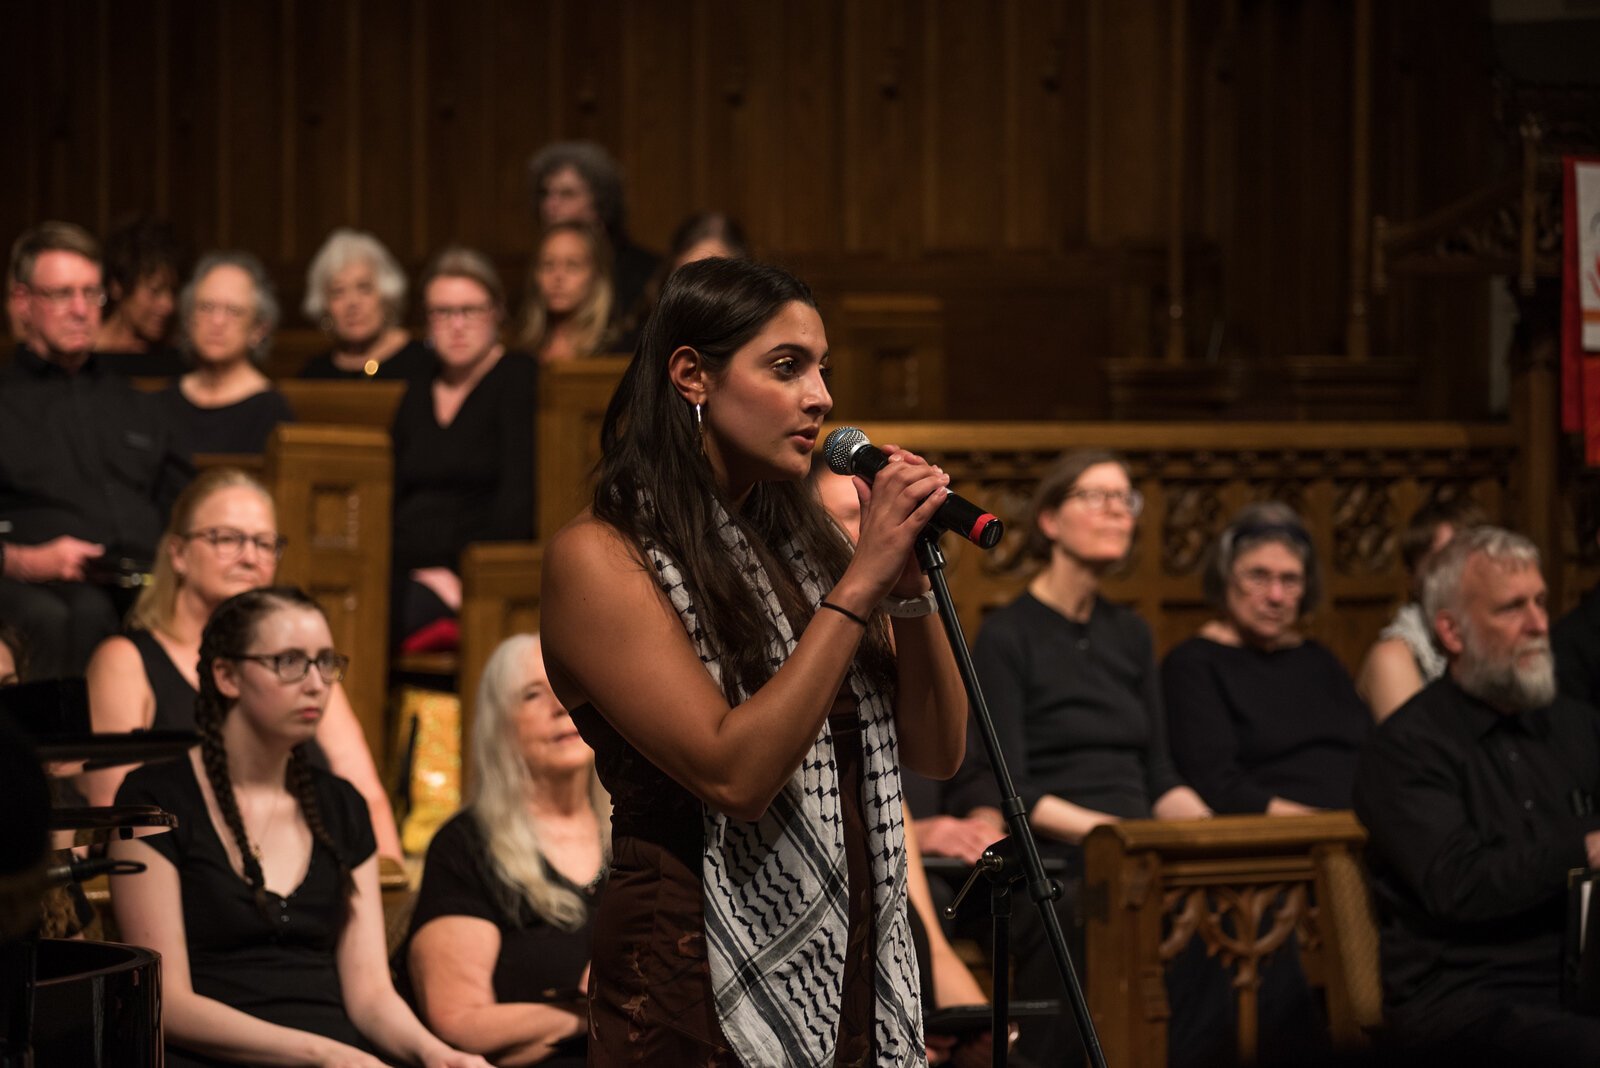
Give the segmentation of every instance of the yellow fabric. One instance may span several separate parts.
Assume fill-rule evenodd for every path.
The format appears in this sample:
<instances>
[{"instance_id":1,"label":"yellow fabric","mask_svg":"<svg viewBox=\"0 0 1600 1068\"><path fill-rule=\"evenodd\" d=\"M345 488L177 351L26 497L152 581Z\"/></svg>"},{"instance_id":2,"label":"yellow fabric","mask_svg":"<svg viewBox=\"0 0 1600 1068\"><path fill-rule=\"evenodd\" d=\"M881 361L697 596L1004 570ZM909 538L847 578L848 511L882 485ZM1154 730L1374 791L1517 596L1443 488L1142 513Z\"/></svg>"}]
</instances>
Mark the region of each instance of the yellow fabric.
<instances>
[{"instance_id":1,"label":"yellow fabric","mask_svg":"<svg viewBox=\"0 0 1600 1068\"><path fill-rule=\"evenodd\" d=\"M413 738L407 786L409 806L401 827L402 845L407 854L422 856L439 827L458 810L461 796L460 703L459 695L404 686L400 695L400 738Z\"/></svg>"}]
</instances>

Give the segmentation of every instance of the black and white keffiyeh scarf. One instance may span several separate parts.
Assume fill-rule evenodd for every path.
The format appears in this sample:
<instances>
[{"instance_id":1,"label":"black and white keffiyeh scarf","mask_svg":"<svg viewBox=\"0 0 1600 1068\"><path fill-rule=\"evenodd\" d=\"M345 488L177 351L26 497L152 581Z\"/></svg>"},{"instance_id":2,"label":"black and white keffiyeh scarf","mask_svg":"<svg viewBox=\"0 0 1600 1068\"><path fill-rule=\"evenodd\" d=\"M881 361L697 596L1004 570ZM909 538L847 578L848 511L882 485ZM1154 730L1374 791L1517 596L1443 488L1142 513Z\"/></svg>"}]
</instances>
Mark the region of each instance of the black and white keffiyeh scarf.
<instances>
[{"instance_id":1,"label":"black and white keffiyeh scarf","mask_svg":"<svg viewBox=\"0 0 1600 1068\"><path fill-rule=\"evenodd\" d=\"M831 733L826 724L802 763L759 821L744 823L704 805L703 899L707 949L718 1020L734 1052L749 1068L825 1068L833 1064L838 1037L848 923L847 871L837 769ZM898 749L890 701L874 689L858 666L847 677L862 722L864 810L873 882L876 1059L881 1067L925 1064L917 966L906 914L906 872ZM717 536L762 599L778 637L768 651L775 667L787 658L797 640L766 573L738 527L719 504ZM653 569L710 674L721 685L721 666L676 563L647 543ZM789 563L812 605L824 597L818 573L802 551L791 542L779 548L779 558Z\"/></svg>"}]
</instances>

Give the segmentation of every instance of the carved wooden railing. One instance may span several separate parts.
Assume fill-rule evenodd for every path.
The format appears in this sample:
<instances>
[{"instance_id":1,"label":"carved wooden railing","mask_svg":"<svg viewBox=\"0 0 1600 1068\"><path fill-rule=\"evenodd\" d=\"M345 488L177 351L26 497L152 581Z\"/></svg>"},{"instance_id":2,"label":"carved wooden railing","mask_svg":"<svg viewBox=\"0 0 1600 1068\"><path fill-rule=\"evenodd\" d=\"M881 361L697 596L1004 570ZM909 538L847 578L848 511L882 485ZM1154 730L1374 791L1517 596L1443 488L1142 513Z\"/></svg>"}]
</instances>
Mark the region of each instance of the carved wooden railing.
<instances>
[{"instance_id":1,"label":"carved wooden railing","mask_svg":"<svg viewBox=\"0 0 1600 1068\"><path fill-rule=\"evenodd\" d=\"M1363 897L1328 893L1326 872L1358 870L1356 856L1366 834L1349 812L1297 817L1234 816L1191 822L1131 821L1099 827L1086 839L1083 908L1086 924L1087 997L1108 1064L1157 1068L1167 1063L1168 1002L1165 969L1195 938L1230 971L1238 1008L1238 1051L1244 1064L1255 1060L1261 965L1274 952L1299 952L1309 980L1322 986L1337 976L1340 988L1329 988L1330 1025L1344 1044L1360 1043L1362 1023L1351 1006L1374 1004L1376 957L1348 952L1357 941L1348 928L1372 925ZM1337 910L1341 938L1328 937L1330 910Z\"/></svg>"},{"instance_id":2,"label":"carved wooden railing","mask_svg":"<svg viewBox=\"0 0 1600 1068\"><path fill-rule=\"evenodd\" d=\"M469 544L462 557L461 572L463 591L458 679L461 702L461 782L464 795L471 775L471 740L476 698L484 667L496 647L506 638L519 633L532 633L538 630L542 547L533 542L496 542Z\"/></svg>"}]
</instances>

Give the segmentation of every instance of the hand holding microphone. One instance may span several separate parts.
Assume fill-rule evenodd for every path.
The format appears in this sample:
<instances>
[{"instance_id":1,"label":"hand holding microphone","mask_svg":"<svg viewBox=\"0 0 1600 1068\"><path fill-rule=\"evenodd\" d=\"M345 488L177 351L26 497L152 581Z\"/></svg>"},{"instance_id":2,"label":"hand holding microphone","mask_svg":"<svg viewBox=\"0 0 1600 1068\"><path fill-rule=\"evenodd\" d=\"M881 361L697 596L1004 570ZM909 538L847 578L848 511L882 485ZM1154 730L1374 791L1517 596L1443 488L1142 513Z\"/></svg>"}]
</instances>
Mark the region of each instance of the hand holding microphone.
<instances>
[{"instance_id":1,"label":"hand holding microphone","mask_svg":"<svg viewBox=\"0 0 1600 1068\"><path fill-rule=\"evenodd\" d=\"M853 426L842 426L831 432L824 443L824 456L831 470L840 475L854 475L871 484L877 472L890 462L890 457L870 443L863 431ZM938 531L952 531L983 549L990 549L999 543L1003 534L1003 524L997 517L958 495L950 493L938 508L928 526Z\"/></svg>"}]
</instances>

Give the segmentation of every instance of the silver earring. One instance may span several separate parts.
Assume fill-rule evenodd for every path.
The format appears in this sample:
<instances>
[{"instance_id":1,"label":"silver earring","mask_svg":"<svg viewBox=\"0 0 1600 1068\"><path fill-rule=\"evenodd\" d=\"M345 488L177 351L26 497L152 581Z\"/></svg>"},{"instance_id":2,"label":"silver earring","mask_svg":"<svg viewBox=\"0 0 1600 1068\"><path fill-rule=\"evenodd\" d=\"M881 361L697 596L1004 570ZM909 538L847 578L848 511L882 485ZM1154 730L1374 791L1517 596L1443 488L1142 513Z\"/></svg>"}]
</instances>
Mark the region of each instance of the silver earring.
<instances>
[{"instance_id":1,"label":"silver earring","mask_svg":"<svg viewBox=\"0 0 1600 1068\"><path fill-rule=\"evenodd\" d=\"M703 403L696 403L694 406L694 413L697 433L703 432Z\"/></svg>"}]
</instances>

